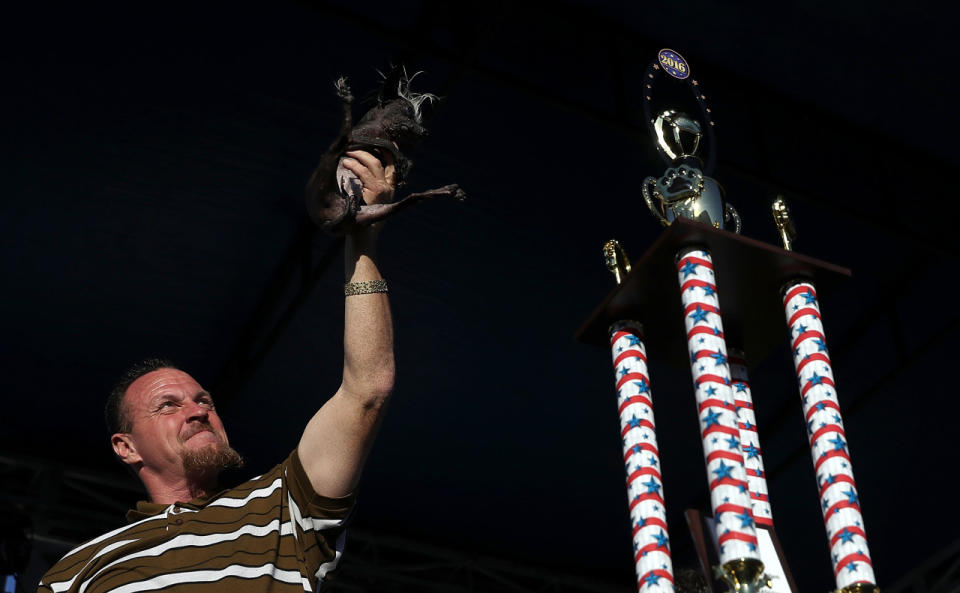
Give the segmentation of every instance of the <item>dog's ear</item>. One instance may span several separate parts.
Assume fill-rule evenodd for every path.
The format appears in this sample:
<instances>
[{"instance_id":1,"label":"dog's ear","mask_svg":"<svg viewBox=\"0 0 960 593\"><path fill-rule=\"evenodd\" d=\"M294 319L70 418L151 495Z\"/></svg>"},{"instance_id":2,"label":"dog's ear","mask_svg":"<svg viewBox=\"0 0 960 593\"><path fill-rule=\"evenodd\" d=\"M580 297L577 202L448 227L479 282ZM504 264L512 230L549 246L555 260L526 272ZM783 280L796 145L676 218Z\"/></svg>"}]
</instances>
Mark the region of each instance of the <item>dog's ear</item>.
<instances>
[{"instance_id":1,"label":"dog's ear","mask_svg":"<svg viewBox=\"0 0 960 593\"><path fill-rule=\"evenodd\" d=\"M391 101L398 98L402 89L408 82L404 66L397 66L391 65L389 69L383 76L383 80L377 96L377 102L378 106L382 106Z\"/></svg>"}]
</instances>

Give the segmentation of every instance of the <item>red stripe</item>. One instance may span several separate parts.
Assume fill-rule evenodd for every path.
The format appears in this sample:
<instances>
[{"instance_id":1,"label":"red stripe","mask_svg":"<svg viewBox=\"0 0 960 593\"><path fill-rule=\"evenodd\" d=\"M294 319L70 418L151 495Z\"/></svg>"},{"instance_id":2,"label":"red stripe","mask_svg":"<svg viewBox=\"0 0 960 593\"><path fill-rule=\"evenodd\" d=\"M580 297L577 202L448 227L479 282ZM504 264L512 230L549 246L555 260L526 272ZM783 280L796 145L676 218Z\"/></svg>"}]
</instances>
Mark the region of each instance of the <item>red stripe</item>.
<instances>
[{"instance_id":1,"label":"red stripe","mask_svg":"<svg viewBox=\"0 0 960 593\"><path fill-rule=\"evenodd\" d=\"M659 457L658 449L651 444L647 443L638 443L638 444L630 446L627 450L624 456L624 462L628 461L634 454L640 454L634 451L634 447L639 447L641 451L646 451L651 453Z\"/></svg>"},{"instance_id":2,"label":"red stripe","mask_svg":"<svg viewBox=\"0 0 960 593\"><path fill-rule=\"evenodd\" d=\"M656 493L647 493L649 494L644 494L630 501L630 508L631 510L636 507L640 503L647 500L653 500L658 502L664 504L662 497Z\"/></svg>"},{"instance_id":3,"label":"red stripe","mask_svg":"<svg viewBox=\"0 0 960 593\"><path fill-rule=\"evenodd\" d=\"M629 358L636 357L641 359L645 363L647 362L647 358L641 351L637 350L625 350L615 359L614 363L614 367L618 366L625 358Z\"/></svg>"},{"instance_id":4,"label":"red stripe","mask_svg":"<svg viewBox=\"0 0 960 593\"><path fill-rule=\"evenodd\" d=\"M637 339L642 339L642 334L638 328L634 328L628 327L629 331L625 330L619 330L614 333L611 337L611 345L621 338L629 336L635 336L639 338Z\"/></svg>"},{"instance_id":5,"label":"red stripe","mask_svg":"<svg viewBox=\"0 0 960 593\"><path fill-rule=\"evenodd\" d=\"M800 317L807 315L811 315L819 319L821 319L819 311L813 308L806 307L796 311L791 317L787 324L788 326L792 327L795 321Z\"/></svg>"},{"instance_id":6,"label":"red stripe","mask_svg":"<svg viewBox=\"0 0 960 593\"><path fill-rule=\"evenodd\" d=\"M716 334L714 331L713 327L704 325L698 325L688 332L687 337L689 341L694 336L700 334L706 334L722 339L724 336L723 332Z\"/></svg>"},{"instance_id":7,"label":"red stripe","mask_svg":"<svg viewBox=\"0 0 960 593\"><path fill-rule=\"evenodd\" d=\"M860 528L855 526L846 526L845 528L847 531L860 536L866 539L866 535L864 531ZM830 543L830 547L832 548L840 538L843 531L844 530L840 530L832 536Z\"/></svg>"},{"instance_id":8,"label":"red stripe","mask_svg":"<svg viewBox=\"0 0 960 593\"><path fill-rule=\"evenodd\" d=\"M821 381L820 385L828 385L835 388L834 382L827 376L821 377ZM804 386L801 391L801 396L806 394L806 392L816 386L808 380Z\"/></svg>"},{"instance_id":9,"label":"red stripe","mask_svg":"<svg viewBox=\"0 0 960 593\"><path fill-rule=\"evenodd\" d=\"M681 292L688 290L691 287L698 287L700 288L709 287L713 289L714 293L716 293L716 286L709 282L693 278L691 278L686 280L681 283ZM706 303L701 302L701 306Z\"/></svg>"},{"instance_id":10,"label":"red stripe","mask_svg":"<svg viewBox=\"0 0 960 593\"><path fill-rule=\"evenodd\" d=\"M746 471L747 475L764 479L764 477L758 474L759 470L758 470L747 468Z\"/></svg>"},{"instance_id":11,"label":"red stripe","mask_svg":"<svg viewBox=\"0 0 960 593\"><path fill-rule=\"evenodd\" d=\"M809 291L816 299L816 292L812 284L802 283L797 285L796 285L791 289L789 290L784 298L784 304L799 294L805 293Z\"/></svg>"},{"instance_id":12,"label":"red stripe","mask_svg":"<svg viewBox=\"0 0 960 593\"><path fill-rule=\"evenodd\" d=\"M852 562L859 561L865 562L872 567L872 563L869 557L861 553L852 553L840 559L837 563L835 570L835 575L839 574L842 568L843 569ZM860 582L866 582L865 580Z\"/></svg>"},{"instance_id":13,"label":"red stripe","mask_svg":"<svg viewBox=\"0 0 960 593\"><path fill-rule=\"evenodd\" d=\"M688 256L681 259L677 264L677 270L680 271L688 262L692 263L696 265L702 265L709 269L713 269L712 263L708 260L692 256Z\"/></svg>"},{"instance_id":14,"label":"red stripe","mask_svg":"<svg viewBox=\"0 0 960 593\"><path fill-rule=\"evenodd\" d=\"M834 450L827 453L826 455L819 457L815 463L815 472L818 471L821 465L828 460L835 457L841 457L849 461L850 460L849 456L847 452L843 450Z\"/></svg>"},{"instance_id":15,"label":"red stripe","mask_svg":"<svg viewBox=\"0 0 960 593\"><path fill-rule=\"evenodd\" d=\"M847 483L852 484L855 488L855 482L852 476L844 474L839 474L832 477L834 478L832 482L825 482L821 487L819 496L822 499L827 489L835 484L840 483Z\"/></svg>"},{"instance_id":16,"label":"red stripe","mask_svg":"<svg viewBox=\"0 0 960 593\"><path fill-rule=\"evenodd\" d=\"M751 492L751 500L755 500L765 502L769 502L769 494L755 493Z\"/></svg>"},{"instance_id":17,"label":"red stripe","mask_svg":"<svg viewBox=\"0 0 960 593\"><path fill-rule=\"evenodd\" d=\"M748 534L734 531L730 531L723 534L718 537L718 543L722 544L731 539L738 540L750 543L757 544L757 538Z\"/></svg>"},{"instance_id":18,"label":"red stripe","mask_svg":"<svg viewBox=\"0 0 960 593\"><path fill-rule=\"evenodd\" d=\"M662 483L662 478L658 471L651 467L645 467L631 473L627 479L627 484L628 484L640 477L647 475L651 475L655 477Z\"/></svg>"},{"instance_id":19,"label":"red stripe","mask_svg":"<svg viewBox=\"0 0 960 593\"><path fill-rule=\"evenodd\" d=\"M647 428L651 430L655 430L654 425L648 420L644 419L642 420L638 419L639 421L639 426L633 427L627 425L622 428L621 435L624 438L630 430L641 428Z\"/></svg>"},{"instance_id":20,"label":"red stripe","mask_svg":"<svg viewBox=\"0 0 960 593\"><path fill-rule=\"evenodd\" d=\"M830 408L836 410L839 414L840 409L838 404L832 400L828 399L824 399L819 401L812 405L805 415L805 418L808 422L814 414L819 411L824 411L818 409L817 406L822 403L825 408Z\"/></svg>"},{"instance_id":21,"label":"red stripe","mask_svg":"<svg viewBox=\"0 0 960 593\"><path fill-rule=\"evenodd\" d=\"M804 357L797 366L796 371L799 374L806 365L812 362L817 361L821 361L829 365L831 360L824 354L818 352Z\"/></svg>"},{"instance_id":22,"label":"red stripe","mask_svg":"<svg viewBox=\"0 0 960 593\"><path fill-rule=\"evenodd\" d=\"M816 440L825 434L832 433L838 433L841 435L846 436L842 427L836 424L829 424L818 429L810 438L809 441L814 441Z\"/></svg>"},{"instance_id":23,"label":"red stripe","mask_svg":"<svg viewBox=\"0 0 960 593\"><path fill-rule=\"evenodd\" d=\"M738 426L740 430L745 430L753 432L757 432L756 424L752 423L750 428L746 428L746 423L738 423Z\"/></svg>"},{"instance_id":24,"label":"red stripe","mask_svg":"<svg viewBox=\"0 0 960 593\"><path fill-rule=\"evenodd\" d=\"M708 374L703 374L698 377L695 382L698 386L704 383L709 382L713 382L722 385L726 385L724 381L724 377L718 375Z\"/></svg>"},{"instance_id":25,"label":"red stripe","mask_svg":"<svg viewBox=\"0 0 960 593\"><path fill-rule=\"evenodd\" d=\"M649 385L649 379L644 374L640 373L628 373L620 378L617 383L616 388L619 390L626 382L637 380L637 381L642 380Z\"/></svg>"},{"instance_id":26,"label":"red stripe","mask_svg":"<svg viewBox=\"0 0 960 593\"><path fill-rule=\"evenodd\" d=\"M764 525L772 527L773 523L772 518L762 517L755 517L755 522L758 524Z\"/></svg>"},{"instance_id":27,"label":"red stripe","mask_svg":"<svg viewBox=\"0 0 960 593\"><path fill-rule=\"evenodd\" d=\"M656 569L648 572L638 579L638 583L645 583L647 575L653 574L666 579L672 583L673 579L672 575L668 572L664 570L660 569ZM639 559L639 555L635 557L635 562ZM667 551L667 552L669 556L669 551Z\"/></svg>"},{"instance_id":28,"label":"red stripe","mask_svg":"<svg viewBox=\"0 0 960 593\"><path fill-rule=\"evenodd\" d=\"M705 438L707 435L712 434L717 432L729 435L735 437L739 440L739 431L737 428L724 426L717 424L715 424L703 430L702 435Z\"/></svg>"},{"instance_id":29,"label":"red stripe","mask_svg":"<svg viewBox=\"0 0 960 593\"><path fill-rule=\"evenodd\" d=\"M729 485L734 486L738 488L742 485L745 491L750 490L746 482L742 480L737 480L733 478L724 478L720 480L714 480L709 484L709 488L711 491L717 487L721 485Z\"/></svg>"},{"instance_id":30,"label":"red stripe","mask_svg":"<svg viewBox=\"0 0 960 593\"><path fill-rule=\"evenodd\" d=\"M684 312L687 315L695 311L698 306L704 311L714 313L719 315L720 313L719 309L715 306L706 303L700 302L693 302L685 307Z\"/></svg>"},{"instance_id":31,"label":"red stripe","mask_svg":"<svg viewBox=\"0 0 960 593\"><path fill-rule=\"evenodd\" d=\"M657 517L648 517L644 519L644 523L642 527L636 525L635 522L633 529L633 535L636 535L641 529L645 529L649 527L654 526L667 530L667 526L666 522L661 519Z\"/></svg>"},{"instance_id":32,"label":"red stripe","mask_svg":"<svg viewBox=\"0 0 960 593\"><path fill-rule=\"evenodd\" d=\"M639 560L643 556L645 552L648 553L656 551L660 551L668 556L670 556L669 548L666 546L660 546L655 543L651 543L638 549L635 555L635 562Z\"/></svg>"},{"instance_id":33,"label":"red stripe","mask_svg":"<svg viewBox=\"0 0 960 593\"><path fill-rule=\"evenodd\" d=\"M652 403L650 399L643 395L638 394L629 397L622 402L619 408L619 413L621 414L625 411L628 406L638 404L644 404L652 408Z\"/></svg>"},{"instance_id":34,"label":"red stripe","mask_svg":"<svg viewBox=\"0 0 960 593\"><path fill-rule=\"evenodd\" d=\"M717 450L712 452L707 456L706 461L707 464L717 459L725 459L730 460L742 465L744 461L741 454L730 451Z\"/></svg>"},{"instance_id":35,"label":"red stripe","mask_svg":"<svg viewBox=\"0 0 960 593\"><path fill-rule=\"evenodd\" d=\"M748 507L727 503L719 505L716 509L716 514L718 515L725 512L737 512L741 514L745 513L752 514L752 510Z\"/></svg>"},{"instance_id":36,"label":"red stripe","mask_svg":"<svg viewBox=\"0 0 960 593\"><path fill-rule=\"evenodd\" d=\"M735 398L734 402L736 407L747 409L752 409L753 406L751 401L745 400L736 400Z\"/></svg>"},{"instance_id":37,"label":"red stripe","mask_svg":"<svg viewBox=\"0 0 960 593\"><path fill-rule=\"evenodd\" d=\"M804 341L808 339L818 338L825 341L825 336L820 331L809 330L802 333L796 337L792 345L794 349L798 348L799 344Z\"/></svg>"},{"instance_id":38,"label":"red stripe","mask_svg":"<svg viewBox=\"0 0 960 593\"><path fill-rule=\"evenodd\" d=\"M712 406L720 407L730 411L734 411L734 405L719 399L714 398L710 398L705 400L699 404L699 412L702 413L704 409L708 408Z\"/></svg>"},{"instance_id":39,"label":"red stripe","mask_svg":"<svg viewBox=\"0 0 960 593\"><path fill-rule=\"evenodd\" d=\"M852 503L848 501L840 501L832 505L828 508L824 514L824 521L826 524L834 514L841 509L846 508L852 508L860 512L860 506L856 503Z\"/></svg>"}]
</instances>

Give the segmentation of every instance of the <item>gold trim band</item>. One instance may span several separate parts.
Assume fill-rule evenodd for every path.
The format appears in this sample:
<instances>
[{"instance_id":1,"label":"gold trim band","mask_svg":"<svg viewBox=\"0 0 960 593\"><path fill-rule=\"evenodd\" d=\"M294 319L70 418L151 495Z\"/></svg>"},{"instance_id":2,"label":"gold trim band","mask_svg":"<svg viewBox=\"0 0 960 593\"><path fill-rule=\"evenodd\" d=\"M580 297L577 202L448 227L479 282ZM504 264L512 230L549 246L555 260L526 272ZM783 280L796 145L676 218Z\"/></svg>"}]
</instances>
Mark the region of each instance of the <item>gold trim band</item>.
<instances>
[{"instance_id":1,"label":"gold trim band","mask_svg":"<svg viewBox=\"0 0 960 593\"><path fill-rule=\"evenodd\" d=\"M348 283L344 285L344 295L348 296L375 293L387 293L388 289L386 281L382 279L377 280L357 282L353 283Z\"/></svg>"}]
</instances>

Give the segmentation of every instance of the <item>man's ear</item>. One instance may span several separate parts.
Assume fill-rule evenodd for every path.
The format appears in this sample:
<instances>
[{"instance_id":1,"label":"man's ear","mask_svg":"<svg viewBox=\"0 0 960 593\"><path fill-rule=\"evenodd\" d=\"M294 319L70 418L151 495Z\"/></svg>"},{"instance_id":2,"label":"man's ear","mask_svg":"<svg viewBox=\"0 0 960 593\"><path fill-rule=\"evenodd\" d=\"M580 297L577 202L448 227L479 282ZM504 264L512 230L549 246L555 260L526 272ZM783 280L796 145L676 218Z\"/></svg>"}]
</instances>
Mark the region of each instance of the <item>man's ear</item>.
<instances>
[{"instance_id":1,"label":"man's ear","mask_svg":"<svg viewBox=\"0 0 960 593\"><path fill-rule=\"evenodd\" d=\"M111 436L111 443L115 453L124 463L132 465L141 462L142 460L137 451L131 435L127 433L116 433Z\"/></svg>"}]
</instances>

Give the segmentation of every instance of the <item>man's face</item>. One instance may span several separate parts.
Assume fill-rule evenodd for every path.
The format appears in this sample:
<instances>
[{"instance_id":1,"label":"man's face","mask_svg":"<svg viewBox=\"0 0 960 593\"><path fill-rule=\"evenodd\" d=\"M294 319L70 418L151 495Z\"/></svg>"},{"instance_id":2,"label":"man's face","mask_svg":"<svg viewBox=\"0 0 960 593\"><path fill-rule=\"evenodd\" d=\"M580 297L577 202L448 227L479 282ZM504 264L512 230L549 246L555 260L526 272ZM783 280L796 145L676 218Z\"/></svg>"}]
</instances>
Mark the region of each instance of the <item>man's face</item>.
<instances>
[{"instance_id":1,"label":"man's face","mask_svg":"<svg viewBox=\"0 0 960 593\"><path fill-rule=\"evenodd\" d=\"M222 457L229 452L236 455L230 448L222 422L215 410L211 396L188 374L177 369L163 368L144 374L130 385L124 398L125 412L132 425L128 443L118 443L117 434L114 438L115 451L128 463L142 463L144 468L152 473L167 479L180 479L192 473L216 472L224 467L204 467L207 459Z\"/></svg>"}]
</instances>

